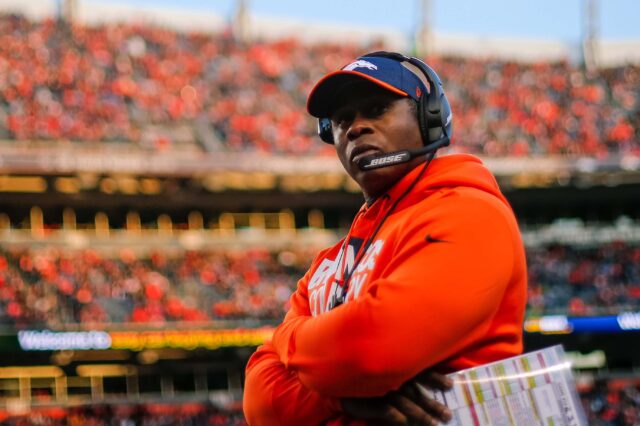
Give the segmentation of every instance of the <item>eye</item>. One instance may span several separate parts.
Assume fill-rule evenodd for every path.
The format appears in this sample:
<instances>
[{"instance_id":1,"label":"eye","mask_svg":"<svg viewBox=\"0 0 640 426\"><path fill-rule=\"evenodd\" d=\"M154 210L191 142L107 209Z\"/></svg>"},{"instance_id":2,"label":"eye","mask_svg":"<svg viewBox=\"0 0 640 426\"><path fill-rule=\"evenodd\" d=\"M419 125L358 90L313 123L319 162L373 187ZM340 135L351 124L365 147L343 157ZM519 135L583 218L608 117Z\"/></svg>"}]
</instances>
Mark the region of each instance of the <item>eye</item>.
<instances>
[{"instance_id":1,"label":"eye","mask_svg":"<svg viewBox=\"0 0 640 426\"><path fill-rule=\"evenodd\" d=\"M390 103L386 101L376 101L369 104L364 108L363 113L366 117L371 118L376 118L384 114L388 110Z\"/></svg>"},{"instance_id":2,"label":"eye","mask_svg":"<svg viewBox=\"0 0 640 426\"><path fill-rule=\"evenodd\" d=\"M333 126L343 128L348 126L353 120L354 114L349 112L344 111L346 112L341 112L336 114L331 118L332 124Z\"/></svg>"}]
</instances>

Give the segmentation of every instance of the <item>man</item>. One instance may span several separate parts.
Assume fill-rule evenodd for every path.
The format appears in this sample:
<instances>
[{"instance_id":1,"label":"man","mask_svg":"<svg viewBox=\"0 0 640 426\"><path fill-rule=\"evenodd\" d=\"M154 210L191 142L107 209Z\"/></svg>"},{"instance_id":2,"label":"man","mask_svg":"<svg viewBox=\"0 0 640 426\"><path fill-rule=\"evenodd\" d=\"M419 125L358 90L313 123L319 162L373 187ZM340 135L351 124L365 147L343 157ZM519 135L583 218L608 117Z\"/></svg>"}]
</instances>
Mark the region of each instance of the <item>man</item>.
<instances>
[{"instance_id":1,"label":"man","mask_svg":"<svg viewBox=\"0 0 640 426\"><path fill-rule=\"evenodd\" d=\"M450 417L446 410L416 390L415 383L443 387L442 377L424 371L448 373L515 355L522 351L522 326L526 294L526 264L520 234L513 213L490 172L472 155L453 155L434 158L436 148L448 144L452 127L452 114L437 74L420 61L394 53L378 52L366 55L321 79L310 93L307 106L309 113L320 119L320 137L333 145L345 170L361 187L365 200L348 233L338 244L319 253L291 299L291 308L269 342L259 348L248 363L244 407L250 425L383 424L430 424Z\"/></svg>"}]
</instances>

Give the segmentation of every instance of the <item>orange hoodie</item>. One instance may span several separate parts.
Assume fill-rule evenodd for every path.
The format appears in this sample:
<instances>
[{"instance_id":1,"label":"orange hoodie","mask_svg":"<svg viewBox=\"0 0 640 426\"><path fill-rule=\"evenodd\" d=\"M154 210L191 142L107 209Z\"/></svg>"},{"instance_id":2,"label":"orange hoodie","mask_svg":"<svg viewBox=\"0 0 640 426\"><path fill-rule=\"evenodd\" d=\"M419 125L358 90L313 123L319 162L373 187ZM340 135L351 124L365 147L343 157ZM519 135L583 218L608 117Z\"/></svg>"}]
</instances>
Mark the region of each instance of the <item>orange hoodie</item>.
<instances>
[{"instance_id":1,"label":"orange hoodie","mask_svg":"<svg viewBox=\"0 0 640 426\"><path fill-rule=\"evenodd\" d=\"M350 420L340 410L339 397L377 397L396 389L427 367L449 372L475 366L518 354L522 349L522 328L526 299L526 263L519 229L511 209L491 174L476 157L468 155L452 155L432 160L425 174L392 211L357 264L348 282L346 301L332 309L332 300L353 267L359 251L394 203L417 178L423 166L419 166L406 175L385 195L359 211L346 238L318 255L291 299L291 309L275 332L272 340L258 349L249 362L245 387L244 410L250 425L367 424Z\"/></svg>"}]
</instances>

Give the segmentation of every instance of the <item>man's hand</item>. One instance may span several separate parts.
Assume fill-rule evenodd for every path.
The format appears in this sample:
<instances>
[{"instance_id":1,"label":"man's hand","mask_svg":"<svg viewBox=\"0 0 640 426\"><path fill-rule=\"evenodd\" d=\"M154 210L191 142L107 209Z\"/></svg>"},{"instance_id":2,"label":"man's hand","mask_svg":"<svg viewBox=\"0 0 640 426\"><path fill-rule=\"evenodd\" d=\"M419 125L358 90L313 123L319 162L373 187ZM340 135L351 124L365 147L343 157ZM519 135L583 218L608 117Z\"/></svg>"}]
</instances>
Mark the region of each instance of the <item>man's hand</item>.
<instances>
[{"instance_id":1,"label":"man's hand","mask_svg":"<svg viewBox=\"0 0 640 426\"><path fill-rule=\"evenodd\" d=\"M354 418L374 421L386 425L421 425L430 426L448 422L451 418L451 413L448 408L436 400L427 396L419 386L434 390L449 390L452 385L451 379L441 374L431 371L425 371L404 385L397 391L390 392L383 397L375 398L346 398L341 400L343 409L348 414Z\"/></svg>"}]
</instances>

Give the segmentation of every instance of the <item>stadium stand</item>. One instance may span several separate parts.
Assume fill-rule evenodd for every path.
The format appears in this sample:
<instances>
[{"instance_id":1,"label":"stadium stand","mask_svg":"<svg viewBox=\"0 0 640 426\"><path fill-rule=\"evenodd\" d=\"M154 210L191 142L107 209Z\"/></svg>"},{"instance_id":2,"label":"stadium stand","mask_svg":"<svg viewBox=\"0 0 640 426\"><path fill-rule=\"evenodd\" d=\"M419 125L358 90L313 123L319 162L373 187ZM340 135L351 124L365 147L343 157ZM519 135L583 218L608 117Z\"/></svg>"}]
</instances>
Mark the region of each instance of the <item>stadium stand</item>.
<instances>
[{"instance_id":1,"label":"stadium stand","mask_svg":"<svg viewBox=\"0 0 640 426\"><path fill-rule=\"evenodd\" d=\"M635 379L615 379L603 379L597 380L591 387L581 390L581 396L584 407L589 416L588 420L590 425L599 426L636 425L640 420L640 384Z\"/></svg>"},{"instance_id":2,"label":"stadium stand","mask_svg":"<svg viewBox=\"0 0 640 426\"><path fill-rule=\"evenodd\" d=\"M247 424L240 412L220 410L209 404L199 403L169 404L156 403L140 405L107 405L81 406L69 408L56 407L39 409L22 414L10 414L0 412L0 419L6 426L60 426L64 425L73 426L80 426L84 425L99 426L120 425L124 426L143 425L151 426L156 425L194 426L199 425L222 426L246 426Z\"/></svg>"},{"instance_id":3,"label":"stadium stand","mask_svg":"<svg viewBox=\"0 0 640 426\"><path fill-rule=\"evenodd\" d=\"M584 316L610 314L616 314L625 310L640 310L640 246L618 242L593 248L575 247L560 244L527 250L529 281L528 309L530 314L563 314L575 316Z\"/></svg>"},{"instance_id":4,"label":"stadium stand","mask_svg":"<svg viewBox=\"0 0 640 426\"><path fill-rule=\"evenodd\" d=\"M37 426L82 425L107 426L115 423L128 426L137 424L148 425L164 425L169 424L179 426L201 425L222 426L245 426L246 424L241 414L236 411L222 410L209 404L201 403L171 404L165 403L141 404L126 404L80 406L68 408L60 407L38 408L25 413L0 411L0 421L7 426ZM592 385L582 388L580 394L582 403L588 415L589 424L593 426L605 426L636 425L640 419L640 387L638 383L627 379L598 379Z\"/></svg>"},{"instance_id":5,"label":"stadium stand","mask_svg":"<svg viewBox=\"0 0 640 426\"><path fill-rule=\"evenodd\" d=\"M190 403L177 406L168 404L124 405L101 405L67 408L57 407L36 409L24 414L0 412L0 420L7 426L37 426L82 425L107 426L115 423L128 426L137 424L150 425L164 425L169 424L179 426L195 425L228 426L245 426L246 422L238 412L220 410L208 404ZM624 380L616 379L604 380L600 379L592 386L581 390L581 399L586 412L589 413L588 423L593 426L636 425L640 418L640 388L637 383L628 383Z\"/></svg>"},{"instance_id":6,"label":"stadium stand","mask_svg":"<svg viewBox=\"0 0 640 426\"><path fill-rule=\"evenodd\" d=\"M43 326L57 328L78 324L134 323L199 322L223 319L280 319L286 311L288 299L312 259L314 247L294 245L280 249L272 249L262 246L240 249L229 248L190 250L150 245L140 251L127 248L102 250L98 247L81 249L41 244L37 246L5 246L0 249L0 322L18 328ZM529 291L528 312L532 315L563 314L573 316L611 315L640 309L640 246L637 242L616 241L602 244L576 245L557 243L528 248Z\"/></svg>"},{"instance_id":7,"label":"stadium stand","mask_svg":"<svg viewBox=\"0 0 640 426\"><path fill-rule=\"evenodd\" d=\"M43 325L48 327L59 328L69 324L148 323L161 323L169 321L201 322L216 319L260 318L265 319L282 318L296 280L303 275L311 260L309 250L297 249L275 252L262 248L256 248L233 252L229 250L176 251L161 248L139 255L131 250L122 250L114 257L96 250L73 250L57 247L29 247L20 249L3 248L0 257L1 322L20 328Z\"/></svg>"},{"instance_id":8,"label":"stadium stand","mask_svg":"<svg viewBox=\"0 0 640 426\"><path fill-rule=\"evenodd\" d=\"M317 143L314 123L303 111L310 84L325 72L347 62L361 50L362 46L330 44L305 45L294 39L243 44L224 32L216 34L184 33L151 26L120 23L91 27L78 24L67 26L53 20L34 22L17 15L0 16L3 41L0 47L0 68L5 70L0 88L0 137L18 141L37 140L99 142L118 141L153 150L198 149L217 151L323 155L329 148ZM640 100L637 90L640 80L640 68L636 65L620 66L592 74L566 61L527 64L495 59L432 57L427 60L438 69L457 115L454 141L455 149L489 157L558 155L604 157L612 155L640 155ZM326 58L320 67L316 58ZM372 51L382 46L370 45Z\"/></svg>"}]
</instances>

